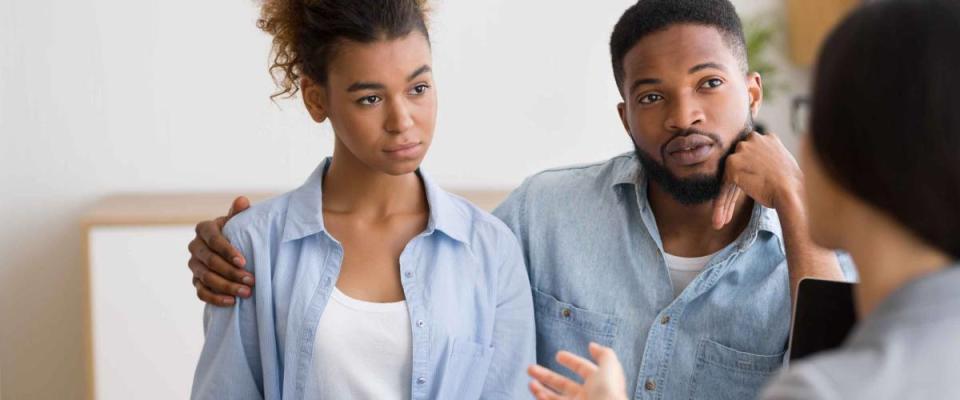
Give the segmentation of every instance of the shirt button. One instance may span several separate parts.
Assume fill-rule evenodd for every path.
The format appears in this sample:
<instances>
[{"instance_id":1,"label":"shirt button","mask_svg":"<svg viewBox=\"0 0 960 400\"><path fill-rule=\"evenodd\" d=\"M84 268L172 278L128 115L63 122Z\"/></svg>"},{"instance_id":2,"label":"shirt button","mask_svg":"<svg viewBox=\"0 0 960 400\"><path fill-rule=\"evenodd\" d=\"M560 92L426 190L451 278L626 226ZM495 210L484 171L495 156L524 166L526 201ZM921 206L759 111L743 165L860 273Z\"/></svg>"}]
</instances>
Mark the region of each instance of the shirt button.
<instances>
[{"instance_id":1,"label":"shirt button","mask_svg":"<svg viewBox=\"0 0 960 400\"><path fill-rule=\"evenodd\" d=\"M418 385L422 385L426 383L426 379L423 377L418 377L416 381Z\"/></svg>"},{"instance_id":2,"label":"shirt button","mask_svg":"<svg viewBox=\"0 0 960 400\"><path fill-rule=\"evenodd\" d=\"M561 315L565 318L570 318L572 314L572 311L568 308L563 308L561 312Z\"/></svg>"},{"instance_id":3,"label":"shirt button","mask_svg":"<svg viewBox=\"0 0 960 400\"><path fill-rule=\"evenodd\" d=\"M416 324L417 326L422 328L425 324L423 320L418 320Z\"/></svg>"},{"instance_id":4,"label":"shirt button","mask_svg":"<svg viewBox=\"0 0 960 400\"><path fill-rule=\"evenodd\" d=\"M662 317L660 321L662 325L665 325L669 323L671 319L670 316L666 315Z\"/></svg>"},{"instance_id":5,"label":"shirt button","mask_svg":"<svg viewBox=\"0 0 960 400\"><path fill-rule=\"evenodd\" d=\"M404 276L408 278L411 278L413 275L414 274L410 271L408 271L404 273Z\"/></svg>"},{"instance_id":6,"label":"shirt button","mask_svg":"<svg viewBox=\"0 0 960 400\"><path fill-rule=\"evenodd\" d=\"M656 389L656 385L654 381L652 380L647 380L644 386L644 388L648 391L652 391Z\"/></svg>"}]
</instances>

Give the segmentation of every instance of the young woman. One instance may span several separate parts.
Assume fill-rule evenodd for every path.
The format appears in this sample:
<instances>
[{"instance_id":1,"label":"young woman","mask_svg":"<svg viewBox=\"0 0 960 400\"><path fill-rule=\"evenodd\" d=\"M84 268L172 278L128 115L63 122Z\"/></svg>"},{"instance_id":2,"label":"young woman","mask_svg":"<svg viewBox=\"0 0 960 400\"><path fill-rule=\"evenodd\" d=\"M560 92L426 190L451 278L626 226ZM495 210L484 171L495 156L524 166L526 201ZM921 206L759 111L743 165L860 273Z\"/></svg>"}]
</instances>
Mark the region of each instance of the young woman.
<instances>
[{"instance_id":1,"label":"young woman","mask_svg":"<svg viewBox=\"0 0 960 400\"><path fill-rule=\"evenodd\" d=\"M354 399L515 398L528 396L523 368L535 359L531 292L518 241L499 220L439 188L418 168L432 141L437 103L423 1L412 0L266 0L258 26L274 36L274 70L283 95L300 93L311 117L318 123L331 123L335 138L333 157L323 160L301 188L253 207L228 221L224 232L259 281L251 297L237 300L232 308L206 307L204 322L206 339L194 380L193 397L207 399Z\"/></svg>"},{"instance_id":2,"label":"young woman","mask_svg":"<svg viewBox=\"0 0 960 400\"><path fill-rule=\"evenodd\" d=\"M960 181L960 53L956 44L960 34L960 4L954 0L894 0L868 3L848 17L829 37L821 52L816 72L810 132L802 155L813 239L822 245L850 251L861 275L855 298L861 320L842 347L794 364L767 388L764 399L960 399L960 296ZM626 399L623 371L611 349L593 345L590 350L597 364L564 351L557 359L585 379L582 385L541 367L530 367L531 389L538 399Z\"/></svg>"}]
</instances>

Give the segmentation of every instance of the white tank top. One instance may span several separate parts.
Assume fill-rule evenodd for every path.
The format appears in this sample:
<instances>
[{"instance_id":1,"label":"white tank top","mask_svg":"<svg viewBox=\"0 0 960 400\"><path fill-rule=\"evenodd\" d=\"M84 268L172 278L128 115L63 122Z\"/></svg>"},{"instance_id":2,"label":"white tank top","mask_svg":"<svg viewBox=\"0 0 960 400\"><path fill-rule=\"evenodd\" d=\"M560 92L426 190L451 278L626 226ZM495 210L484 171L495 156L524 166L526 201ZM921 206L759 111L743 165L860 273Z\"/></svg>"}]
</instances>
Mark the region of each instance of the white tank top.
<instances>
[{"instance_id":1,"label":"white tank top","mask_svg":"<svg viewBox=\"0 0 960 400\"><path fill-rule=\"evenodd\" d=\"M312 372L319 378L305 389L305 400L369 399L386 400L410 399L411 394L412 336L406 301L391 303L375 303L362 301L351 298L335 288L319 320L314 344Z\"/></svg>"},{"instance_id":2,"label":"white tank top","mask_svg":"<svg viewBox=\"0 0 960 400\"><path fill-rule=\"evenodd\" d=\"M707 264L718 252L706 256L689 258L675 256L664 252L664 258L670 276L674 291L674 298L678 297L683 291L705 268Z\"/></svg>"}]
</instances>

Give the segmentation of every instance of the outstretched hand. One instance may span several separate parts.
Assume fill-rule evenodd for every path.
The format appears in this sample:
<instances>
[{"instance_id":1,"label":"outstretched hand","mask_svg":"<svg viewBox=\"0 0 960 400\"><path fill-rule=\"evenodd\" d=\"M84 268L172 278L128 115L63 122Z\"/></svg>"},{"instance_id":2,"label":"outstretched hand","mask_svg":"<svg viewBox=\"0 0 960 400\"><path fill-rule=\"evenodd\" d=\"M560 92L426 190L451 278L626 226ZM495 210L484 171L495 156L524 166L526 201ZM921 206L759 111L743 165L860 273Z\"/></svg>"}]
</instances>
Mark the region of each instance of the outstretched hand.
<instances>
[{"instance_id":1,"label":"outstretched hand","mask_svg":"<svg viewBox=\"0 0 960 400\"><path fill-rule=\"evenodd\" d=\"M533 365L528 368L528 374L535 379L530 384L530 390L538 400L626 400L626 387L623 369L616 355L613 350L595 343L590 343L589 348L590 355L596 363L566 351L562 351L557 354L557 362L575 372L585 382L581 384L539 365Z\"/></svg>"}]
</instances>

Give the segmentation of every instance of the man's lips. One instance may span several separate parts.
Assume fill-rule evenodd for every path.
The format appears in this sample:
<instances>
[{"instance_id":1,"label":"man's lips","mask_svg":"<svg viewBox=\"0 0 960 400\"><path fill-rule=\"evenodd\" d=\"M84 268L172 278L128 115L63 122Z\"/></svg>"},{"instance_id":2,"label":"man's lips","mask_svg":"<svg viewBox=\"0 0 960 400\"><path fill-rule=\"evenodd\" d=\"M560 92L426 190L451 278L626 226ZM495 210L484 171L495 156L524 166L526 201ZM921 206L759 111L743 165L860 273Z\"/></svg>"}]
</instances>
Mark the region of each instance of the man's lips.
<instances>
[{"instance_id":1,"label":"man's lips","mask_svg":"<svg viewBox=\"0 0 960 400\"><path fill-rule=\"evenodd\" d=\"M701 163L709 157L716 146L714 141L706 136L698 134L692 134L687 136L678 137L670 141L667 145L664 151L666 157L673 160L683 166L689 166Z\"/></svg>"}]
</instances>

